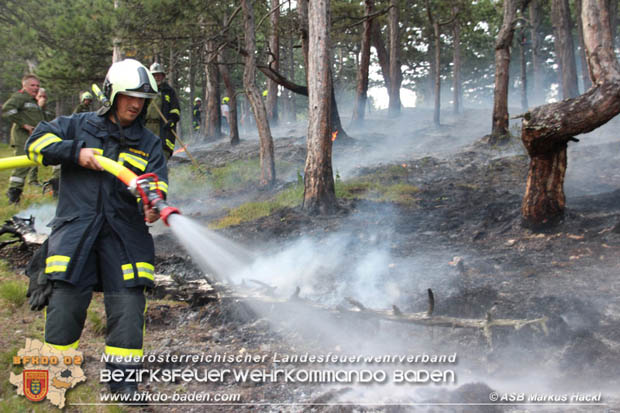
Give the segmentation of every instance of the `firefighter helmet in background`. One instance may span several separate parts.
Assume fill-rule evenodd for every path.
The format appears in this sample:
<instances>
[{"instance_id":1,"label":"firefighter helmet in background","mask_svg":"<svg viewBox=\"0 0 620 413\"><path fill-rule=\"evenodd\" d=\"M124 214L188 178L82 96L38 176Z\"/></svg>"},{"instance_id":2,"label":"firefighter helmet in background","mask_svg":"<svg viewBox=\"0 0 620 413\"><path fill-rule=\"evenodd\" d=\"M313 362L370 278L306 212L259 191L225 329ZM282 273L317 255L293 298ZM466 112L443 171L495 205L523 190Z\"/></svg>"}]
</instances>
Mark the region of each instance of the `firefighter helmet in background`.
<instances>
[{"instance_id":1,"label":"firefighter helmet in background","mask_svg":"<svg viewBox=\"0 0 620 413\"><path fill-rule=\"evenodd\" d=\"M222 104L227 104L229 102L230 98L228 97L224 97L222 100Z\"/></svg>"},{"instance_id":2,"label":"firefighter helmet in background","mask_svg":"<svg viewBox=\"0 0 620 413\"><path fill-rule=\"evenodd\" d=\"M89 92L84 92L81 94L80 101L80 102L84 102L86 100L93 100L93 97L91 93Z\"/></svg>"},{"instance_id":3,"label":"firefighter helmet in background","mask_svg":"<svg viewBox=\"0 0 620 413\"><path fill-rule=\"evenodd\" d=\"M200 97L196 97L194 100L194 103L201 102L202 102L202 99Z\"/></svg>"},{"instance_id":4,"label":"firefighter helmet in background","mask_svg":"<svg viewBox=\"0 0 620 413\"><path fill-rule=\"evenodd\" d=\"M166 73L163 68L163 67L160 63L156 62L150 66L150 70L151 74L153 74L160 73L165 75Z\"/></svg>"},{"instance_id":5,"label":"firefighter helmet in background","mask_svg":"<svg viewBox=\"0 0 620 413\"><path fill-rule=\"evenodd\" d=\"M157 94L158 90L156 82L153 76L146 67L136 60L132 59L127 59L113 63L110 67L105 78L103 88L104 93L111 103L111 106L114 106L116 94L121 94L148 99L154 98ZM105 114L110 108L103 106L101 114Z\"/></svg>"}]
</instances>

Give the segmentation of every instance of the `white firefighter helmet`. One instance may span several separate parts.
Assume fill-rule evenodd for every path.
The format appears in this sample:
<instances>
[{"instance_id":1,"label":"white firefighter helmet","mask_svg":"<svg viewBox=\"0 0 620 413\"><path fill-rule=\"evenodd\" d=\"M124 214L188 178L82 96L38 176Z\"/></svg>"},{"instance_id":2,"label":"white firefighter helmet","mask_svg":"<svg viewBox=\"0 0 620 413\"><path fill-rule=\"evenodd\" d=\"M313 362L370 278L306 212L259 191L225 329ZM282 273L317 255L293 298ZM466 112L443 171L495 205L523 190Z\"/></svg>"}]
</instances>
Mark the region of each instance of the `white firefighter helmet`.
<instances>
[{"instance_id":1,"label":"white firefighter helmet","mask_svg":"<svg viewBox=\"0 0 620 413\"><path fill-rule=\"evenodd\" d=\"M200 97L196 97L194 100L194 103L201 102L202 102L202 99Z\"/></svg>"},{"instance_id":2,"label":"white firefighter helmet","mask_svg":"<svg viewBox=\"0 0 620 413\"><path fill-rule=\"evenodd\" d=\"M117 94L122 94L135 97L139 97L148 99L153 98L157 95L158 89L154 78L150 72L139 62L133 59L127 59L114 63L109 69L104 82L104 93L111 103L114 104L114 100Z\"/></svg>"},{"instance_id":3,"label":"white firefighter helmet","mask_svg":"<svg viewBox=\"0 0 620 413\"><path fill-rule=\"evenodd\" d=\"M92 94L89 92L84 92L81 94L80 101L83 102L85 100L92 100L93 98Z\"/></svg>"},{"instance_id":4,"label":"white firefighter helmet","mask_svg":"<svg viewBox=\"0 0 620 413\"><path fill-rule=\"evenodd\" d=\"M160 73L165 75L166 73L163 68L163 67L160 63L156 62L150 66L150 70L151 74L153 74Z\"/></svg>"}]
</instances>

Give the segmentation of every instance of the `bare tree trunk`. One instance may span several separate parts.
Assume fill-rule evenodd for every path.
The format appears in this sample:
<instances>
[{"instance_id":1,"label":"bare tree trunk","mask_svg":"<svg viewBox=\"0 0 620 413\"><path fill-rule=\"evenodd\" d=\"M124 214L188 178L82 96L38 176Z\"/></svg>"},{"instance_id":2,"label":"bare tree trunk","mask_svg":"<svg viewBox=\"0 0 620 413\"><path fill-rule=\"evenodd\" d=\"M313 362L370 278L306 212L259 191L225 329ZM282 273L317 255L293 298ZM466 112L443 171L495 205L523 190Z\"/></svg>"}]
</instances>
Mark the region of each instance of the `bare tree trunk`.
<instances>
[{"instance_id":1,"label":"bare tree trunk","mask_svg":"<svg viewBox=\"0 0 620 413\"><path fill-rule=\"evenodd\" d=\"M306 70L306 84L308 84L308 44L309 40L308 27L308 0L298 0L298 12L300 20L300 32L301 38L302 54L304 61L304 66Z\"/></svg>"},{"instance_id":2,"label":"bare tree trunk","mask_svg":"<svg viewBox=\"0 0 620 413\"><path fill-rule=\"evenodd\" d=\"M195 56L192 49L190 47L189 52L189 76L190 94L189 98L190 104L189 103L190 111L190 115L187 119L192 119L192 105L194 104L195 92Z\"/></svg>"},{"instance_id":3,"label":"bare tree trunk","mask_svg":"<svg viewBox=\"0 0 620 413\"><path fill-rule=\"evenodd\" d=\"M618 0L606 0L608 4L608 14L610 23L612 48L615 48L615 39L617 34L618 20Z\"/></svg>"},{"instance_id":4,"label":"bare tree trunk","mask_svg":"<svg viewBox=\"0 0 620 413\"><path fill-rule=\"evenodd\" d=\"M307 145L307 156L304 175L304 193L303 208L309 212L326 214L334 211L337 207L331 160L332 151L330 109L333 97L332 78L330 74L330 39L329 35L330 21L329 12L330 0L312 0L309 4L309 52L308 57L309 119Z\"/></svg>"},{"instance_id":5,"label":"bare tree trunk","mask_svg":"<svg viewBox=\"0 0 620 413\"><path fill-rule=\"evenodd\" d=\"M461 74L461 65L460 24L460 20L457 18L454 23L453 28L453 110L454 114L459 114L462 110L462 97ZM453 7L453 11L455 14L459 10L455 7Z\"/></svg>"},{"instance_id":6,"label":"bare tree trunk","mask_svg":"<svg viewBox=\"0 0 620 413\"><path fill-rule=\"evenodd\" d=\"M268 121L265 107L260 93L255 84L256 68L255 49L256 51L255 32L254 13L252 5L249 0L241 0L241 4L243 9L245 38L245 47L248 52L245 58L244 74L243 76L245 91L252 108L256 121L260 142L260 162L261 170L260 185L266 187L271 187L275 182L276 177L273 141Z\"/></svg>"},{"instance_id":7,"label":"bare tree trunk","mask_svg":"<svg viewBox=\"0 0 620 413\"><path fill-rule=\"evenodd\" d=\"M574 52L574 45L572 37L572 25L568 0L552 0L552 11L551 15L554 29L555 45L556 53L560 69L563 99L573 98L579 95L577 82L576 67Z\"/></svg>"},{"instance_id":8,"label":"bare tree trunk","mask_svg":"<svg viewBox=\"0 0 620 413\"><path fill-rule=\"evenodd\" d=\"M226 55L223 49L218 56L219 69L226 88L227 95L229 98L229 115L228 119L230 132L229 133L230 144L233 146L238 145L240 140L238 127L237 104L236 93L234 85L232 81L226 61Z\"/></svg>"},{"instance_id":9,"label":"bare tree trunk","mask_svg":"<svg viewBox=\"0 0 620 413\"><path fill-rule=\"evenodd\" d=\"M537 107L524 115L522 131L522 139L531 159L526 189L522 205L522 216L526 225L539 226L555 222L564 215L565 199L563 187L566 167L566 152L567 142L573 140L575 135L589 132L606 123L620 112L620 65L617 60L612 47L608 10L606 3L598 0L583 0L582 14L584 41L590 75L595 86L576 98Z\"/></svg>"},{"instance_id":10,"label":"bare tree trunk","mask_svg":"<svg viewBox=\"0 0 620 413\"><path fill-rule=\"evenodd\" d=\"M528 104L527 89L527 72L526 67L527 65L525 51L527 36L526 38L525 28L521 28L519 35L519 41L520 63L520 76L521 106L522 110L526 111L529 106Z\"/></svg>"},{"instance_id":11,"label":"bare tree trunk","mask_svg":"<svg viewBox=\"0 0 620 413\"><path fill-rule=\"evenodd\" d=\"M114 63L122 60L122 55L120 46L121 42L121 41L120 37L115 36L112 40L113 46L113 53L112 62ZM113 6L115 10L119 8L119 0L114 0L113 5ZM30 73L34 73L31 69Z\"/></svg>"},{"instance_id":12,"label":"bare tree trunk","mask_svg":"<svg viewBox=\"0 0 620 413\"><path fill-rule=\"evenodd\" d=\"M308 30L307 30L309 18L308 17L308 0L300 0L298 3L298 12L300 17L302 44L302 49L306 71L306 79L308 83L309 59L308 55L309 51L309 45ZM331 100L331 127L333 131L337 131L339 137L344 139L348 137L342 126L339 115L334 91L333 82L330 82L330 86L332 95ZM297 92L303 94L305 93L298 87ZM331 68L329 73L333 80ZM263 72L269 77L269 74L264 71ZM307 89L305 94L309 96Z\"/></svg>"},{"instance_id":13,"label":"bare tree trunk","mask_svg":"<svg viewBox=\"0 0 620 413\"><path fill-rule=\"evenodd\" d=\"M280 8L270 14L271 30L269 38L269 47L270 51L269 66L273 68L275 71L279 71L280 63L280 50L279 31L280 9ZM267 83L267 88L268 92L266 100L266 107L269 123L275 127L278 123L279 118L278 109L278 84L268 78ZM272 9L279 4L279 0L270 0L270 7Z\"/></svg>"},{"instance_id":14,"label":"bare tree trunk","mask_svg":"<svg viewBox=\"0 0 620 413\"><path fill-rule=\"evenodd\" d=\"M361 56L358 69L357 78L356 97L351 122L351 127L358 127L362 125L364 121L366 108L369 78L370 51L371 33L372 20L368 16L372 14L374 0L365 0L365 14L366 20L364 20L361 47Z\"/></svg>"},{"instance_id":15,"label":"bare tree trunk","mask_svg":"<svg viewBox=\"0 0 620 413\"><path fill-rule=\"evenodd\" d=\"M390 44L389 54L390 68L390 86L388 90L389 97L388 116L392 118L399 117L401 112L400 90L402 79L400 52L401 47L400 42L399 17L399 0L390 0L390 9L388 13Z\"/></svg>"},{"instance_id":16,"label":"bare tree trunk","mask_svg":"<svg viewBox=\"0 0 620 413\"><path fill-rule=\"evenodd\" d=\"M529 5L529 13L531 29L532 55L532 62L533 88L533 92L532 96L535 103L544 102L544 84L542 64L543 64L543 60L540 49L541 41L540 27L541 23L541 7L540 0L530 0Z\"/></svg>"},{"instance_id":17,"label":"bare tree trunk","mask_svg":"<svg viewBox=\"0 0 620 413\"><path fill-rule=\"evenodd\" d=\"M371 44L375 48L383 76L386 89L390 91L390 82L389 75L390 71L389 56L382 37L381 32L378 21L375 19L373 19L371 25Z\"/></svg>"},{"instance_id":18,"label":"bare tree trunk","mask_svg":"<svg viewBox=\"0 0 620 413\"><path fill-rule=\"evenodd\" d=\"M439 22L433 19L429 10L429 15L433 29L433 33L435 72L433 94L434 92L434 110L433 121L435 126L440 126L440 116L441 94L441 81L440 58L440 35Z\"/></svg>"},{"instance_id":19,"label":"bare tree trunk","mask_svg":"<svg viewBox=\"0 0 620 413\"><path fill-rule=\"evenodd\" d=\"M171 42L169 49L168 67L167 80L168 84L173 88L176 88L177 82L177 73L176 62L174 54L174 49Z\"/></svg>"},{"instance_id":20,"label":"bare tree trunk","mask_svg":"<svg viewBox=\"0 0 620 413\"><path fill-rule=\"evenodd\" d=\"M429 63L429 73L424 90L424 104L429 104L432 97L434 100L435 82L436 74L438 69L436 66L435 55L435 51L434 32L431 24L431 26L428 31L428 49L427 51Z\"/></svg>"},{"instance_id":21,"label":"bare tree trunk","mask_svg":"<svg viewBox=\"0 0 620 413\"><path fill-rule=\"evenodd\" d=\"M491 143L508 136L509 131L508 96L509 78L510 54L510 47L512 43L519 0L505 0L503 7L503 22L497 37L495 47L495 76L494 103L492 119Z\"/></svg>"},{"instance_id":22,"label":"bare tree trunk","mask_svg":"<svg viewBox=\"0 0 620 413\"><path fill-rule=\"evenodd\" d=\"M587 66L585 48L583 36L583 30L582 19L580 18L582 10L582 0L576 0L575 3L576 9L577 23L577 27L578 39L580 50L579 56L581 69L581 75L583 86L583 92L587 91L592 85Z\"/></svg>"},{"instance_id":23,"label":"bare tree trunk","mask_svg":"<svg viewBox=\"0 0 620 413\"><path fill-rule=\"evenodd\" d=\"M218 76L219 72L215 60L216 46L214 41L210 40L207 43L207 62L205 65L206 91L207 96L206 109L205 134L208 139L218 140L221 136L221 113L220 104L219 81Z\"/></svg>"},{"instance_id":24,"label":"bare tree trunk","mask_svg":"<svg viewBox=\"0 0 620 413\"><path fill-rule=\"evenodd\" d=\"M289 51L288 56L288 60L289 78L295 83L295 70L294 47L294 41L291 35L288 40L288 49ZM289 108L288 112L289 116L289 120L295 122L297 117L296 114L296 97L294 92L287 90Z\"/></svg>"}]
</instances>

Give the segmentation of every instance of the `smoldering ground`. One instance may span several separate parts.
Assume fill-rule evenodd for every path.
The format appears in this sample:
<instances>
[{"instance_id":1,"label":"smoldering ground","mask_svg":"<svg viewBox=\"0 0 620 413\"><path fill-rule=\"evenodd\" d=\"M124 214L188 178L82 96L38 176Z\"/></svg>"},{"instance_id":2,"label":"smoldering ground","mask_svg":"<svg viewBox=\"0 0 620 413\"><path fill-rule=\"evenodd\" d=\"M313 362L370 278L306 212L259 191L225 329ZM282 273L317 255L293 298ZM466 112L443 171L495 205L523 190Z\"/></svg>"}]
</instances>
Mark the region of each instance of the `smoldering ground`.
<instances>
[{"instance_id":1,"label":"smoldering ground","mask_svg":"<svg viewBox=\"0 0 620 413\"><path fill-rule=\"evenodd\" d=\"M351 306L348 296L370 309L388 310L395 304L403 312L419 312L428 309L427 288L433 289L436 299L434 314L470 318L485 318L528 319L548 317L546 334L541 328L494 328L491 343L477 330L422 327L370 319L349 318L334 313L292 304L285 309L267 303L252 305L256 318L269 320L272 331L289 345L293 353L309 350L375 354L442 353L455 352L459 355L457 387L471 382L485 383L482 388L508 392L605 391L611 404L618 400L617 390L608 386L620 376L618 360L620 311L616 276L620 263L614 251L620 244L620 237L614 229L620 213L613 182L616 139L609 133L584 137L582 146L570 144L567 180L568 210L564 221L547 233L535 233L521 227L519 209L527 172L527 157L520 145L487 147L475 132L458 133L479 128L467 117L434 129L425 118L389 130L386 121L355 136L353 142L334 142L334 169L342 180L388 170L393 180L418 186L414 202L403 204L369 200L343 201L343 211L330 217L311 217L296 209L283 209L263 218L227 229L220 234L240 242L257 256L232 269L224 269L234 288L268 288L278 298L289 298L299 286L299 296L327 309ZM410 389L381 387L354 389L335 398L352 403L373 400L389 401L453 400L452 387ZM281 137L276 155L303 160L304 137ZM224 159L235 159L235 150L218 146ZM207 260L215 253L199 246L197 253ZM579 193L574 192L574 178L584 183ZM398 172L390 166L407 164ZM489 118L478 114L473 122ZM234 253L235 260L246 255Z\"/></svg>"},{"instance_id":2,"label":"smoldering ground","mask_svg":"<svg viewBox=\"0 0 620 413\"><path fill-rule=\"evenodd\" d=\"M181 227L184 235L197 237L189 253L202 270L193 269L191 261L165 229L156 236L159 271L193 277L205 275L214 282L222 272L234 291L272 287L276 298L289 298L298 286L300 297L328 310L311 309L304 305L282 307L254 302L249 320L238 320L239 301L211 301L200 307L183 309L163 304L149 310L153 334L176 340L163 348L183 353L188 346L205 352L224 345L254 351L272 347L295 354L307 351L359 354L458 354L457 383L453 386L378 386L356 387L332 397L330 401L379 403L468 400L457 388L472 383L484 383L475 394L492 391L604 391L609 402L617 401L617 389L607 387L619 379L620 311L618 279L620 236L615 228L620 216L620 197L614 184L615 140L612 132L600 138L595 133L570 147L567 180L568 209L564 222L546 233L534 233L521 227L519 209L527 172L527 158L520 147L489 147L477 141L485 134L477 132L490 116L477 112L434 130L427 114L395 127L385 120L373 123L350 142L334 142L334 170L342 180L379 173L389 181L418 187L411 199L404 203L367 199L342 200L342 211L327 217L308 216L297 208L278 210L266 217L209 234L205 243L196 224ZM489 311L494 318L521 319L548 317L548 334L536 328L493 328L491 344L479 330L421 326L344 316L328 309L353 309L348 296L370 309L390 311L393 304L406 313L428 310L427 288L435 291L435 315L482 319ZM192 195L171 193L170 203L180 208L188 217L202 225L227 209L265 193L252 188L238 193L218 193L195 178L171 181L171 189L183 184L192 186ZM241 159L257 153L257 142L247 139L236 149L221 141L193 154L207 165ZM303 127L290 127L294 134L276 138L276 158L285 158L303 167L305 144ZM332 389L317 386L295 393L267 385L250 393L257 398L259 389L270 401L308 402ZM295 166L278 189L297 179ZM198 336L186 329L193 320L201 326Z\"/></svg>"}]
</instances>

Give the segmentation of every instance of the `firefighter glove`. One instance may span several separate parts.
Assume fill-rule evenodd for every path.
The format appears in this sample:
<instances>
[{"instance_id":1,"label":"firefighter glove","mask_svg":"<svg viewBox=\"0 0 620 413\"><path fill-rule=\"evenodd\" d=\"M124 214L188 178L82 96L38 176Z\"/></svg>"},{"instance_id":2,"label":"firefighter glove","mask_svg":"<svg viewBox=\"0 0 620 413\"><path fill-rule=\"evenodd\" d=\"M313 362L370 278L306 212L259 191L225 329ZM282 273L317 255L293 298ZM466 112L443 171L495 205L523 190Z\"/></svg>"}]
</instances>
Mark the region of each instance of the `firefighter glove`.
<instances>
[{"instance_id":1,"label":"firefighter glove","mask_svg":"<svg viewBox=\"0 0 620 413\"><path fill-rule=\"evenodd\" d=\"M26 296L29 298L30 307L32 311L40 311L47 305L52 292L52 281L48 279L47 275L45 272L45 264L47 253L47 239L35 253L32 258L26 269L26 274L30 280Z\"/></svg>"}]
</instances>

